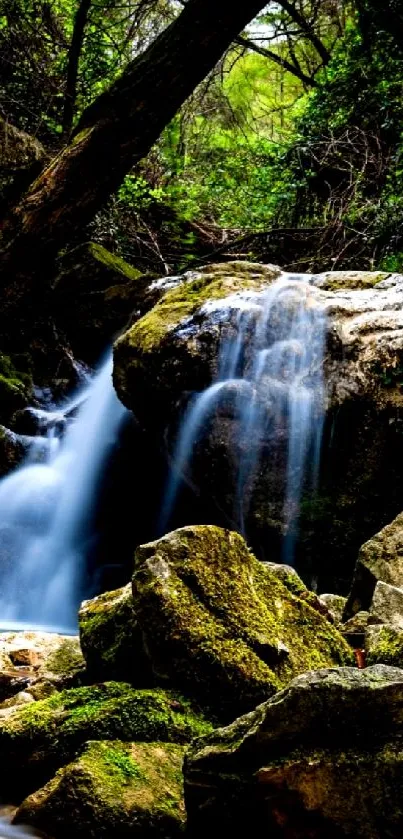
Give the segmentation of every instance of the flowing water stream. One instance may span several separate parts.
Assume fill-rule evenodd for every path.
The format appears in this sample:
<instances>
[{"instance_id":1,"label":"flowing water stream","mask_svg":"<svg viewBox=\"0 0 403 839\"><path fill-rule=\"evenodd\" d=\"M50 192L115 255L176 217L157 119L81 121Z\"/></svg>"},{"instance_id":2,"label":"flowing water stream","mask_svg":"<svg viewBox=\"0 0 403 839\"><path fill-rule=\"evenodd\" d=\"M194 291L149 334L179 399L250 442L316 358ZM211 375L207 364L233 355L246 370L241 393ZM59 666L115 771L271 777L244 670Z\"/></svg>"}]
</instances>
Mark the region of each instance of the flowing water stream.
<instances>
[{"instance_id":1,"label":"flowing water stream","mask_svg":"<svg viewBox=\"0 0 403 839\"><path fill-rule=\"evenodd\" d=\"M80 599L86 548L91 538L92 514L97 495L96 487L109 452L115 441L126 411L117 398L112 383L112 358L110 354L95 377L66 404L55 410L37 412L37 419L43 430L42 436L32 438L32 444L23 465L0 481L0 629L32 627L62 631L75 630L77 622L77 606Z\"/></svg>"},{"instance_id":2,"label":"flowing water stream","mask_svg":"<svg viewBox=\"0 0 403 839\"><path fill-rule=\"evenodd\" d=\"M180 427L173 458L173 468L164 499L159 530L166 531L183 478L192 456L193 448L202 435L210 417L228 393L229 385L239 394L235 410L238 421L238 441L240 453L236 485L233 489L234 505L233 516L239 530L245 534L245 515L248 505L247 488L262 457L264 440L271 439L275 441L277 432L285 428L287 450L284 507L285 536L283 546L283 560L289 562L293 561L302 488L307 485L314 492L318 477L324 414L323 358L326 334L326 316L315 295L308 276L283 275L265 292L233 295L230 312L222 308L221 316L229 322L235 317L235 323L223 333L216 379L211 386L191 400ZM248 385L248 395L245 399L245 388L240 385ZM256 441L263 441L260 449Z\"/></svg>"},{"instance_id":3,"label":"flowing water stream","mask_svg":"<svg viewBox=\"0 0 403 839\"><path fill-rule=\"evenodd\" d=\"M29 839L29 837L39 837L42 835L33 828L23 825L12 825L12 819L15 811L15 807L1 806L0 804L0 839Z\"/></svg>"}]
</instances>

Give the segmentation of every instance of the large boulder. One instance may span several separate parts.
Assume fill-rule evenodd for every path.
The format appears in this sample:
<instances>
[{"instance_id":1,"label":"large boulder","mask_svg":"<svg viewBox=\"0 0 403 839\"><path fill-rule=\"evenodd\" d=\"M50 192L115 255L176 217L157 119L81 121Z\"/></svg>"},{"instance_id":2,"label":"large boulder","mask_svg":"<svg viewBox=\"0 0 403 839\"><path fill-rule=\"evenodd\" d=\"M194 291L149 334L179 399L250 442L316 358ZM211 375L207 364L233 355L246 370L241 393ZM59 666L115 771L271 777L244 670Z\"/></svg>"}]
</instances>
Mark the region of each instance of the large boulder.
<instances>
[{"instance_id":1,"label":"large boulder","mask_svg":"<svg viewBox=\"0 0 403 839\"><path fill-rule=\"evenodd\" d=\"M135 614L142 632L143 647L149 658L156 679L178 687L204 704L222 719L227 720L252 708L282 687L295 675L309 669L352 662L351 651L337 630L303 598L291 592L271 568L254 558L240 534L211 526L193 526L176 531L155 542L141 546L136 551L133 581L133 597Z\"/></svg>"},{"instance_id":2,"label":"large boulder","mask_svg":"<svg viewBox=\"0 0 403 839\"><path fill-rule=\"evenodd\" d=\"M360 549L354 573L351 589L345 609L345 616L349 617L362 609L368 610L371 604L376 585L378 581L394 586L398 588L403 587L403 512L365 543Z\"/></svg>"},{"instance_id":3,"label":"large boulder","mask_svg":"<svg viewBox=\"0 0 403 839\"><path fill-rule=\"evenodd\" d=\"M281 270L274 266L254 265L250 263L226 263L210 266L184 275L181 282L168 289L156 306L119 338L115 345L115 357L114 380L120 399L144 422L160 428L165 426L168 419L174 417L177 403L183 396L184 392L200 390L209 385L216 371L221 329L221 318L206 316L205 309L209 303L227 298L236 301L240 292L262 292L272 281L280 276Z\"/></svg>"},{"instance_id":4,"label":"large boulder","mask_svg":"<svg viewBox=\"0 0 403 839\"><path fill-rule=\"evenodd\" d=\"M184 747L176 744L160 743L126 743L119 741L90 742L72 763L61 769L47 785L24 800L15 817L15 823L27 823L45 831L57 839L68 839L72 836L93 839L103 836L117 836L121 839L149 839L174 839L184 834L185 820L182 767Z\"/></svg>"},{"instance_id":5,"label":"large boulder","mask_svg":"<svg viewBox=\"0 0 403 839\"><path fill-rule=\"evenodd\" d=\"M398 512L403 490L403 480L399 464L403 458L402 408L403 330L403 276L384 273L358 272L303 278L309 306L321 308L327 318L328 332L323 369L326 381L327 405L319 492L313 496L308 480L302 487L297 565L305 579L315 583L319 589L345 594L359 546ZM172 462L180 424L193 396L217 380L223 342L243 329L243 346L240 359L246 373L251 364L249 349L253 319L258 319L267 298L268 287L282 274L275 266L244 263L213 265L184 275L145 316L136 322L116 343L114 378L119 396L155 438L155 447L165 450L168 462ZM268 418L263 437L251 435L243 441L239 407L263 396L255 391L246 374L242 381L230 381L220 392L220 399L213 403L203 430L193 442L192 458L181 468L184 488L170 526L180 526L196 519L245 530L259 558L280 558L280 546L289 525L289 511L284 504L287 470L287 436L284 428L270 424L270 385L264 407ZM247 457L260 463L245 487L244 522L239 521L239 511L234 503L239 479L239 461ZM252 321L245 327L245 312ZM326 563L322 558L326 541Z\"/></svg>"},{"instance_id":6,"label":"large boulder","mask_svg":"<svg viewBox=\"0 0 403 839\"><path fill-rule=\"evenodd\" d=\"M191 745L185 764L185 797L190 835L196 839L210 835L251 835L256 839L271 836L287 839L343 839L348 836L364 839L399 838L403 831L403 812L401 798L403 778L403 670L378 665L364 670L345 668L308 673L296 679L284 690L249 714Z\"/></svg>"},{"instance_id":7,"label":"large boulder","mask_svg":"<svg viewBox=\"0 0 403 839\"><path fill-rule=\"evenodd\" d=\"M193 711L189 703L177 694L159 690L136 690L124 683L111 682L63 691L23 707L12 707L0 717L0 780L4 794L8 791L15 797L15 791L30 792L49 779L57 769L71 760L79 747L89 740L119 739L125 741L186 743L194 736L200 735L211 730L211 725Z\"/></svg>"}]
</instances>

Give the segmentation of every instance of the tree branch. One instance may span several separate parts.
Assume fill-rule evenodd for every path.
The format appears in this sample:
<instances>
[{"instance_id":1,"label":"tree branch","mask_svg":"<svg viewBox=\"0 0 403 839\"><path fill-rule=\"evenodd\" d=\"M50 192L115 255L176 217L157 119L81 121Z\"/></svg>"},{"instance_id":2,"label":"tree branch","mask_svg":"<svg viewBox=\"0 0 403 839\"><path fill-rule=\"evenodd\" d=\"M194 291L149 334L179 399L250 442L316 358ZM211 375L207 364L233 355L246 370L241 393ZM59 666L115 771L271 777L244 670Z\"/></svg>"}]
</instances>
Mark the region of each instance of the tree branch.
<instances>
[{"instance_id":1,"label":"tree branch","mask_svg":"<svg viewBox=\"0 0 403 839\"><path fill-rule=\"evenodd\" d=\"M313 87L317 86L316 80L312 77L305 74L300 67L297 67L287 60L276 53L260 46L242 36L240 36L235 39L235 43L236 43L274 62L295 76L305 85Z\"/></svg>"},{"instance_id":2,"label":"tree branch","mask_svg":"<svg viewBox=\"0 0 403 839\"><path fill-rule=\"evenodd\" d=\"M315 48L321 58L324 65L328 64L331 58L331 54L316 33L313 28L306 19L295 7L289 0L279 0L279 3L284 10L298 25Z\"/></svg>"}]
</instances>

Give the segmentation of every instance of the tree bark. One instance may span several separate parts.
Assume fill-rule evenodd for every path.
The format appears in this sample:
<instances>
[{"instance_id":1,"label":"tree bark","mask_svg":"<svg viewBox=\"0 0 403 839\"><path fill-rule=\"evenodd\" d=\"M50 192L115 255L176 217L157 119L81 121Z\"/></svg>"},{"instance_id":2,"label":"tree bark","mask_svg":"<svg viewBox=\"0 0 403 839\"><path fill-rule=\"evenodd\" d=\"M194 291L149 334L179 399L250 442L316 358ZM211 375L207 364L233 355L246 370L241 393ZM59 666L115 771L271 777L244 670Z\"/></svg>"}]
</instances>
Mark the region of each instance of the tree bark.
<instances>
[{"instance_id":1,"label":"tree bark","mask_svg":"<svg viewBox=\"0 0 403 839\"><path fill-rule=\"evenodd\" d=\"M189 0L181 14L153 43L145 52L129 64L119 79L84 112L68 146L54 158L23 198L3 222L0 266L2 270L3 298L11 302L35 282L36 290L46 281L46 271L42 275L41 265L51 260L60 249L66 245L77 229L87 224L112 193L116 191L125 175L150 149L185 100L213 67L236 36L266 4L260 0ZM4 294L4 282L8 290Z\"/></svg>"},{"instance_id":2,"label":"tree bark","mask_svg":"<svg viewBox=\"0 0 403 839\"><path fill-rule=\"evenodd\" d=\"M74 22L73 33L69 50L65 94L62 121L62 125L63 137L67 139L71 132L73 124L76 106L77 92L78 68L84 40L84 35L90 9L91 5L91 0L80 0Z\"/></svg>"}]
</instances>

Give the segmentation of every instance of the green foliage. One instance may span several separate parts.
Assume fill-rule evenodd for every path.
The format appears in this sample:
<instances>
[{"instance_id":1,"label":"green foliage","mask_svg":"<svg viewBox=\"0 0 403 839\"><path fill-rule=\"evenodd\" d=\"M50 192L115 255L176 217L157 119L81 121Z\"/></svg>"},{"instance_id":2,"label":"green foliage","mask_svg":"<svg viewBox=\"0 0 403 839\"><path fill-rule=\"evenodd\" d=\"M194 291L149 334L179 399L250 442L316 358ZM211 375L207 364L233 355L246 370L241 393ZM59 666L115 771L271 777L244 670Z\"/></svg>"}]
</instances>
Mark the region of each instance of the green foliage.
<instances>
[{"instance_id":1,"label":"green foliage","mask_svg":"<svg viewBox=\"0 0 403 839\"><path fill-rule=\"evenodd\" d=\"M348 20L344 37L334 51L330 64L322 74L319 87L306 99L306 107L296 126L296 134L286 153L282 176L294 189L296 198L290 220L300 226L314 226L325 231L321 244L321 268L332 267L399 269L401 265L403 209L403 176L402 153L403 103L401 95L401 80L403 72L403 51L391 34L380 29L363 28L361 19L352 14ZM280 198L277 209L278 218L284 217L285 207Z\"/></svg>"}]
</instances>

